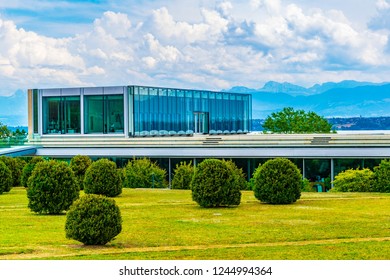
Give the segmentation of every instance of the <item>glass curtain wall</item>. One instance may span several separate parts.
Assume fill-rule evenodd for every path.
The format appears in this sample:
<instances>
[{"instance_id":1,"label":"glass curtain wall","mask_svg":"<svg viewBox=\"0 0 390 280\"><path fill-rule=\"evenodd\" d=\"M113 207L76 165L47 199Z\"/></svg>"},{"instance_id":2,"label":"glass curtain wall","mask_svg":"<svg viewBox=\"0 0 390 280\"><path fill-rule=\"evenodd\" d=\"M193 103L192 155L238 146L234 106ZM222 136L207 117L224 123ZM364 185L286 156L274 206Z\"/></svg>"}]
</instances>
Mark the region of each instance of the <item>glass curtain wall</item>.
<instances>
[{"instance_id":1,"label":"glass curtain wall","mask_svg":"<svg viewBox=\"0 0 390 280\"><path fill-rule=\"evenodd\" d=\"M246 133L250 131L251 119L251 102L249 95L191 90L144 87L133 86L130 92L130 99L133 100L134 115L133 122L129 127L134 127L134 131L130 131L132 135L139 136L189 135L194 133L207 134L223 134Z\"/></svg>"},{"instance_id":2,"label":"glass curtain wall","mask_svg":"<svg viewBox=\"0 0 390 280\"><path fill-rule=\"evenodd\" d=\"M97 133L101 134L118 133L124 133L124 118L123 95L92 95L90 96L85 96L84 100L85 134Z\"/></svg>"},{"instance_id":3,"label":"glass curtain wall","mask_svg":"<svg viewBox=\"0 0 390 280\"><path fill-rule=\"evenodd\" d=\"M67 97L43 97L43 134L71 134L80 133L80 119L80 96L71 96Z\"/></svg>"}]
</instances>

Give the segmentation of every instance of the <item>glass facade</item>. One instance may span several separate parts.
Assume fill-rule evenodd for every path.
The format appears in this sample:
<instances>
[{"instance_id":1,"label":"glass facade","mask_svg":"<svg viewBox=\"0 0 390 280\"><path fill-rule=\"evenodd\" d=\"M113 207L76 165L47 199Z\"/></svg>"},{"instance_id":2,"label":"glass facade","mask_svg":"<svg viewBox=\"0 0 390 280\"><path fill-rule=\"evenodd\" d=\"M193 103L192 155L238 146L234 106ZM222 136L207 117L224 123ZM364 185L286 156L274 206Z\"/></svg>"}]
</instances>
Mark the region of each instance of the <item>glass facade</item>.
<instances>
[{"instance_id":1,"label":"glass facade","mask_svg":"<svg viewBox=\"0 0 390 280\"><path fill-rule=\"evenodd\" d=\"M177 136L199 134L237 134L250 132L251 126L251 96L247 94L241 94L195 90L165 88L133 86L111 87L67 88L33 90L32 106L33 110L33 125L34 133L47 135L52 134L121 134L132 137L141 136Z\"/></svg>"},{"instance_id":2,"label":"glass facade","mask_svg":"<svg viewBox=\"0 0 390 280\"><path fill-rule=\"evenodd\" d=\"M249 95L192 90L159 88L132 86L130 89L130 97L134 110L133 118L130 118L130 135L141 136L187 135L196 133L205 134L227 134L246 133L250 131L251 123L251 96Z\"/></svg>"},{"instance_id":3,"label":"glass facade","mask_svg":"<svg viewBox=\"0 0 390 280\"><path fill-rule=\"evenodd\" d=\"M81 126L80 119L80 96L69 96L67 97L44 97L42 101L43 109L42 113L43 115L43 134L71 134L80 133Z\"/></svg>"}]
</instances>

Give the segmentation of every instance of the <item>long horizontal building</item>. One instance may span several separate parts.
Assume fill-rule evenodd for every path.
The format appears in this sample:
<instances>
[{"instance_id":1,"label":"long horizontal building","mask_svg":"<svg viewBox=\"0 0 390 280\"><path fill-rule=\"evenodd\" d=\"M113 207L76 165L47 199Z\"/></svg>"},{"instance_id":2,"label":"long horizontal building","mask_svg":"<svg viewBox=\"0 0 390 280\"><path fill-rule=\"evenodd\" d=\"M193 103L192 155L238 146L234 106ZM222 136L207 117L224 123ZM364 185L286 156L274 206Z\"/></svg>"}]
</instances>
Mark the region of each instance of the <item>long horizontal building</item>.
<instances>
[{"instance_id":1,"label":"long horizontal building","mask_svg":"<svg viewBox=\"0 0 390 280\"><path fill-rule=\"evenodd\" d=\"M170 180L174 167L181 161L191 161L195 164L206 158L222 158L234 160L239 167L243 168L249 179L258 165L271 158L280 157L288 158L297 164L304 176L312 181L321 183L321 190L329 189L330 183L339 172L349 168L367 167L372 168L385 158L390 158L390 134L305 134L291 135L251 133L251 95L194 90L133 86L114 87L43 89L33 89L28 91L29 109L29 143L36 148L36 155L66 159L78 154L88 155L93 158L107 157L115 161L119 166L123 166L129 159L144 157L152 158L168 171Z\"/></svg>"}]
</instances>

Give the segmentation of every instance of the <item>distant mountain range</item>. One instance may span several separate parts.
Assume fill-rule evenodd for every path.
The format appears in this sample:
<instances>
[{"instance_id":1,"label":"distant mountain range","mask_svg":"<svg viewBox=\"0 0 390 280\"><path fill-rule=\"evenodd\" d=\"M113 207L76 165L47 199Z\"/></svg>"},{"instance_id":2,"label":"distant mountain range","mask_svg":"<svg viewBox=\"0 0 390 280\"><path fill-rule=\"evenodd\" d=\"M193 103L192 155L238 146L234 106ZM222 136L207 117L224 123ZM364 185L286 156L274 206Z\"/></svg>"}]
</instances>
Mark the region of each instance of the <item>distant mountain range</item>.
<instances>
[{"instance_id":1,"label":"distant mountain range","mask_svg":"<svg viewBox=\"0 0 390 280\"><path fill-rule=\"evenodd\" d=\"M281 110L285 107L292 107L295 109L303 109L307 111L313 111L325 117L357 117L362 116L367 117L390 116L390 83L382 83L378 84L366 82L348 81L343 81L339 83L331 83L317 84L310 88L306 88L296 85L288 83L280 83L271 81L265 84L263 88L258 89L254 89L243 87L234 87L226 91L230 92L245 93L250 93L252 97L253 110L252 114L254 119L262 119L267 117L270 113Z\"/></svg>"},{"instance_id":2,"label":"distant mountain range","mask_svg":"<svg viewBox=\"0 0 390 280\"><path fill-rule=\"evenodd\" d=\"M390 116L390 83L377 83L350 81L344 81L337 83L331 83L317 84L309 88L303 87L289 83L281 83L270 81L259 89L254 89L241 86L237 86L223 91L242 93L250 93L252 96L252 115L254 119L263 119L273 112L278 111L286 107L292 107L295 109L303 109L307 111L313 111L320 115L328 118L339 117L343 118L356 117L375 117ZM17 90L12 96L0 96L0 121L10 126L27 126L27 93L21 90Z\"/></svg>"},{"instance_id":3,"label":"distant mountain range","mask_svg":"<svg viewBox=\"0 0 390 280\"><path fill-rule=\"evenodd\" d=\"M0 96L0 121L4 124L11 126L26 126L28 121L27 118L27 93L21 90L17 90L13 95L9 96Z\"/></svg>"}]
</instances>

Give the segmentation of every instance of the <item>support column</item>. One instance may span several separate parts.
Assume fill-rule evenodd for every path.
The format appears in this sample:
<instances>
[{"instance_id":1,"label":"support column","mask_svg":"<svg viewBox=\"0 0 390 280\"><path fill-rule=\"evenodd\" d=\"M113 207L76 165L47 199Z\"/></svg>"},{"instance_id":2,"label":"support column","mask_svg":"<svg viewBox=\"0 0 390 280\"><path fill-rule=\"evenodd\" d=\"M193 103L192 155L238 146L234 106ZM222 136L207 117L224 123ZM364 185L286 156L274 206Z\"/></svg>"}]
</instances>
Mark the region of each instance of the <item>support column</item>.
<instances>
[{"instance_id":1,"label":"support column","mask_svg":"<svg viewBox=\"0 0 390 280\"><path fill-rule=\"evenodd\" d=\"M168 165L169 172L168 170L169 174L169 189L171 189L171 158L169 158L169 165L168 163L169 167Z\"/></svg>"},{"instance_id":2,"label":"support column","mask_svg":"<svg viewBox=\"0 0 390 280\"><path fill-rule=\"evenodd\" d=\"M335 159L331 158L331 188L333 188L334 174L334 160Z\"/></svg>"}]
</instances>

